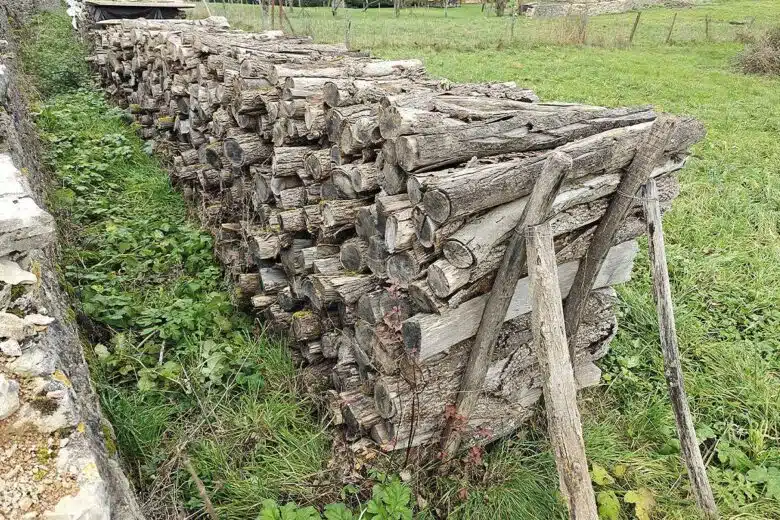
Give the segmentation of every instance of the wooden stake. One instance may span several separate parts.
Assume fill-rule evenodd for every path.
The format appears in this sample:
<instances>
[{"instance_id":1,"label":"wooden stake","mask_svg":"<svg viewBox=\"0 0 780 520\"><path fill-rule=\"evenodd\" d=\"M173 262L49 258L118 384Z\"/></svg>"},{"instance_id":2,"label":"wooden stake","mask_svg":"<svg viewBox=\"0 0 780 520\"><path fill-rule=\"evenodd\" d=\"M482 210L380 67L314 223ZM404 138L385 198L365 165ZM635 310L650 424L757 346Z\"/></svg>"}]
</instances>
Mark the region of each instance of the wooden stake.
<instances>
[{"instance_id":1,"label":"wooden stake","mask_svg":"<svg viewBox=\"0 0 780 520\"><path fill-rule=\"evenodd\" d=\"M655 121L643 144L639 146L612 199L606 213L599 223L585 257L580 264L564 308L565 319L570 355L573 359L574 347L576 343L576 337L588 297L608 251L612 245L616 232L623 223L629 208L633 205L636 194L641 186L646 182L668 143L674 126L674 118L662 113Z\"/></svg>"},{"instance_id":2,"label":"wooden stake","mask_svg":"<svg viewBox=\"0 0 780 520\"><path fill-rule=\"evenodd\" d=\"M672 34L674 27L676 21L677 13L675 13L669 29L669 30L665 43L668 44L672 41L671 40Z\"/></svg>"},{"instance_id":3,"label":"wooden stake","mask_svg":"<svg viewBox=\"0 0 780 520\"><path fill-rule=\"evenodd\" d=\"M708 42L710 39L710 19L709 15L705 15L705 37Z\"/></svg>"},{"instance_id":4,"label":"wooden stake","mask_svg":"<svg viewBox=\"0 0 780 520\"><path fill-rule=\"evenodd\" d=\"M565 177L572 167L572 158L563 152L553 152L547 160L524 209L523 214L509 241L486 304L478 331L473 344L457 398L456 413L447 421L441 440L441 448L445 457L455 456L459 449L461 438L460 427L466 424L476 405L483 387L493 347L502 324L526 259L526 242L524 237L525 229L529 226L538 224L546 219L555 198Z\"/></svg>"},{"instance_id":5,"label":"wooden stake","mask_svg":"<svg viewBox=\"0 0 780 520\"><path fill-rule=\"evenodd\" d=\"M582 520L597 520L598 516L594 493L589 473L576 394L576 384L572 361L568 352L552 231L549 223L527 228L528 260L532 307L532 332L541 371L545 404L550 440L554 452L562 490L567 500L571 519Z\"/></svg>"},{"instance_id":6,"label":"wooden stake","mask_svg":"<svg viewBox=\"0 0 780 520\"><path fill-rule=\"evenodd\" d=\"M629 44L631 44L634 38L640 19L641 15L641 11L638 11L630 34L629 40Z\"/></svg>"},{"instance_id":7,"label":"wooden stake","mask_svg":"<svg viewBox=\"0 0 780 520\"><path fill-rule=\"evenodd\" d=\"M183 464L193 480L200 496L204 504L204 508L211 520L219 520L204 484L197 474L189 459L186 455L183 459Z\"/></svg>"},{"instance_id":8,"label":"wooden stake","mask_svg":"<svg viewBox=\"0 0 780 520\"><path fill-rule=\"evenodd\" d=\"M685 390L677 340L672 298L667 265L660 207L655 180L649 179L644 189L644 206L647 224L648 244L653 284L653 290L658 316L661 345L664 361L664 373L668 387L683 456L697 505L706 518L714 519L719 516L696 437L693 420L691 416Z\"/></svg>"}]
</instances>

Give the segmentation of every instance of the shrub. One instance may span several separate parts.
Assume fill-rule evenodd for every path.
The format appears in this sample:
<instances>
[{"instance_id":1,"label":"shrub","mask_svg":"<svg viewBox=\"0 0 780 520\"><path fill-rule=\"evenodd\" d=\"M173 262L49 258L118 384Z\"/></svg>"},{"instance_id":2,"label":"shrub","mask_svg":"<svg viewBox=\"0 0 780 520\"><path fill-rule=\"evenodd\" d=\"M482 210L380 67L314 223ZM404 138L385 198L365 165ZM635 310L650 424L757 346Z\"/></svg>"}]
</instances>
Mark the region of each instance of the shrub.
<instances>
[{"instance_id":1,"label":"shrub","mask_svg":"<svg viewBox=\"0 0 780 520\"><path fill-rule=\"evenodd\" d=\"M776 26L765 33L753 42L748 44L743 52L738 57L739 66L742 71L749 74L780 75L780 26Z\"/></svg>"}]
</instances>

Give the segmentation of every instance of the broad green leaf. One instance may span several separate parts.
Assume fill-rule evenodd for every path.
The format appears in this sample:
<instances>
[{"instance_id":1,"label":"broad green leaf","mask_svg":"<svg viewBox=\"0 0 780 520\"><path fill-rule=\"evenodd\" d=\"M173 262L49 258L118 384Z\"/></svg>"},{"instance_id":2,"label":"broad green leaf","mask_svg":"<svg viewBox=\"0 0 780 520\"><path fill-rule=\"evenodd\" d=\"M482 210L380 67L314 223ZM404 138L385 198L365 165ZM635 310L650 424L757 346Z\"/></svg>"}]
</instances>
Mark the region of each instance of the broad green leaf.
<instances>
[{"instance_id":1,"label":"broad green leaf","mask_svg":"<svg viewBox=\"0 0 780 520\"><path fill-rule=\"evenodd\" d=\"M591 477L593 482L600 486L606 486L614 484L615 480L609 473L607 469L600 465L595 463L592 464Z\"/></svg>"},{"instance_id":2,"label":"broad green leaf","mask_svg":"<svg viewBox=\"0 0 780 520\"><path fill-rule=\"evenodd\" d=\"M335 503L326 505L324 511L324 518L327 520L353 520L353 515L351 511L342 503Z\"/></svg>"},{"instance_id":3,"label":"broad green leaf","mask_svg":"<svg viewBox=\"0 0 780 520\"><path fill-rule=\"evenodd\" d=\"M780 469L773 466L768 468L764 467L755 468L747 472L747 479L752 482L765 484L765 493L767 498L780 500Z\"/></svg>"},{"instance_id":4,"label":"broad green leaf","mask_svg":"<svg viewBox=\"0 0 780 520\"><path fill-rule=\"evenodd\" d=\"M615 491L602 491L597 494L598 514L600 520L619 520L620 508L620 504L618 499L614 492Z\"/></svg>"}]
</instances>

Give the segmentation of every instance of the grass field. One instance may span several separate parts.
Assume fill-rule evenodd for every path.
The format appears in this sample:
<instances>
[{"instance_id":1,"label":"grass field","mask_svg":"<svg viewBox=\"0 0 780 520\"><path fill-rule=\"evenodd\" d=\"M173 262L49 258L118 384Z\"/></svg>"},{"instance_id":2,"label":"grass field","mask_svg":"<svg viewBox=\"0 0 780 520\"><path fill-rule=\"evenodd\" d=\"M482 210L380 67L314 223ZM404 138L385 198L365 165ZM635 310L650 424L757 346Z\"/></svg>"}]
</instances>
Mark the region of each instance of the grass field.
<instances>
[{"instance_id":1,"label":"grass field","mask_svg":"<svg viewBox=\"0 0 780 520\"><path fill-rule=\"evenodd\" d=\"M288 15L294 28L324 42L343 42L349 26L349 45L389 58L422 57L430 73L457 81L513 81L536 90L543 99L584 102L611 106L651 103L663 110L697 116L707 125L708 134L681 175L682 193L665 221L670 265L687 386L716 496L724 518L780 518L780 115L780 80L742 75L734 69L734 60L747 36L780 21L780 1L719 0L691 9L654 9L643 12L633 45L626 46L635 13L590 18L585 45L570 45L577 21L518 19L511 36L511 17L484 16L477 5L449 10L447 19L442 9L408 9L396 20L390 10L340 10L334 18L328 9L295 9ZM622 498L629 489L649 488L657 502L656 517L682 519L694 518L687 480L680 462L664 383L646 261L639 261L634 281L620 290L625 303L620 332L602 366L606 375L603 386L587 393L582 400L589 457L611 473L596 489ZM534 443L516 441L502 446L488 459L491 466L484 484L469 483L470 495L456 507L463 518L552 518L554 514L544 496L555 491L549 480L550 458L534 459ZM226 14L233 25L251 30L263 27L258 7L211 4L212 14ZM678 16L670 44L664 44L674 12ZM624 503L620 517L632 518L633 509ZM705 16L711 20L709 39L705 36ZM539 463L529 472L529 457ZM540 432L529 431L526 440Z\"/></svg>"}]
</instances>

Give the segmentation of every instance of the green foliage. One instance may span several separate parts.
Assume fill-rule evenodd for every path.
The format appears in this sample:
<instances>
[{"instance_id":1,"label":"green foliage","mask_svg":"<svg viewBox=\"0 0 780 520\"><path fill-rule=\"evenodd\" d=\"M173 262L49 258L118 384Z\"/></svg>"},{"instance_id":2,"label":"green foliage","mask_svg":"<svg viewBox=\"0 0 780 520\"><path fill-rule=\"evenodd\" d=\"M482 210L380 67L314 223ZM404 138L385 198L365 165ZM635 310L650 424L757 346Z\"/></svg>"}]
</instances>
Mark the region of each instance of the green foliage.
<instances>
[{"instance_id":1,"label":"green foliage","mask_svg":"<svg viewBox=\"0 0 780 520\"><path fill-rule=\"evenodd\" d=\"M255 331L250 319L231 305L221 271L212 256L212 238L189 220L183 199L171 187L165 171L143 151L143 144L124 121L123 112L109 107L97 92L81 89L48 98L35 119L46 146L45 162L54 175L48 203L57 217L62 237L62 265L66 284L84 316L90 319L92 336L98 339L89 363L106 413L114 425L119 447L143 496L161 484L177 491L167 504L182 503L194 511L202 507L196 486L173 484L190 480L177 469L177 454L184 448L208 488L218 490L212 498L221 518L243 518L256 507L258 497L291 497L306 501L315 497L308 480L320 473L329 443L320 425L313 421L311 404L295 390L294 370L286 346ZM151 511L149 517L166 516L167 512Z\"/></svg>"},{"instance_id":2,"label":"green foliage","mask_svg":"<svg viewBox=\"0 0 780 520\"><path fill-rule=\"evenodd\" d=\"M313 506L299 507L292 503L288 503L282 506L278 505L274 500L265 500L257 520L323 520L351 520L355 519L378 520L411 520L413 516L411 490L396 478L386 478L374 485L371 499L364 505L360 505L354 511L343 503L336 503L325 505L322 516Z\"/></svg>"},{"instance_id":3,"label":"green foliage","mask_svg":"<svg viewBox=\"0 0 780 520\"><path fill-rule=\"evenodd\" d=\"M47 11L35 15L16 36L21 43L21 57L25 72L34 78L34 84L43 97L72 90L87 85L89 81L89 71L85 59L85 46L74 41L70 17L62 11Z\"/></svg>"},{"instance_id":4,"label":"green foliage","mask_svg":"<svg viewBox=\"0 0 780 520\"><path fill-rule=\"evenodd\" d=\"M618 520L620 515L620 503L614 491L602 491L597 494L598 515L600 520Z\"/></svg>"}]
</instances>

